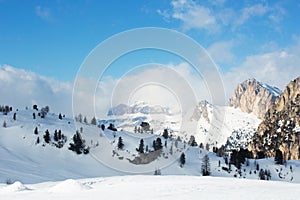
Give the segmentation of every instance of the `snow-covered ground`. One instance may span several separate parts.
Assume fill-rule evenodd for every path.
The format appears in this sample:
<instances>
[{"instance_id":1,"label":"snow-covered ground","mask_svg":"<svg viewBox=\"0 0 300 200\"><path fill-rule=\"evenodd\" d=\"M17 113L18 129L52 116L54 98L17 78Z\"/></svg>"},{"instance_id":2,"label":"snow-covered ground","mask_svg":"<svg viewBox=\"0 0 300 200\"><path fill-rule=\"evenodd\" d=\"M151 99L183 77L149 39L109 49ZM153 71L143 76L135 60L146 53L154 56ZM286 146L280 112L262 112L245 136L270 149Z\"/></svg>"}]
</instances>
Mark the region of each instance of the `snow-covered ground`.
<instances>
[{"instance_id":1,"label":"snow-covered ground","mask_svg":"<svg viewBox=\"0 0 300 200\"><path fill-rule=\"evenodd\" d=\"M71 178L76 179L83 178L104 177L120 175L141 174L153 175L156 169L161 169L163 175L184 175L201 176L201 164L203 156L208 154L210 158L211 172L213 176L258 179L258 172L255 168L257 162L262 169L271 171L272 180L276 180L292 182L300 182L300 163L297 161L288 161L286 166L274 165L274 159L254 160L249 160L249 166L243 166L240 174L233 165L230 173L223 169L229 167L221 157L217 157L214 153L208 152L198 147L191 147L179 141L176 146L176 140L170 138L166 140L162 137L154 134L140 133L132 133L124 131L113 132L109 130L103 131L98 127L94 125L81 123L77 124L77 129L82 129L82 135L86 142L86 146L90 146L90 154L86 155L78 155L68 149L76 129L72 119L65 118L59 120L58 115L49 113L44 120L39 117L33 120L32 113L37 111L29 110L16 111L16 120L13 120L13 111L6 115L0 115L0 123L6 122L6 128L0 126L0 182L13 181L20 181L26 183L34 183L48 181L57 181ZM163 148L162 154L153 161L146 164L133 164L131 161L140 156L136 149L139 145L140 139L144 138L145 150L147 145L150 152L152 149L152 143L157 137L161 137ZM68 138L65 144L61 149L57 148L52 144L46 144L43 137L47 128L51 135L52 142L54 129L60 130ZM179 166L178 159L182 152L185 152L186 164L182 167ZM123 137L124 150L117 149L118 137ZM38 127L39 134L34 134L35 127ZM38 136L41 142L37 144ZM163 145L167 141L167 146Z\"/></svg>"},{"instance_id":2,"label":"snow-covered ground","mask_svg":"<svg viewBox=\"0 0 300 200\"><path fill-rule=\"evenodd\" d=\"M60 182L48 182L37 184L24 184L17 182L11 185L0 184L0 199L13 200L20 199L24 200L41 199L45 200L60 199L68 200L81 199L117 199L128 200L141 199L145 200L162 199L166 200L185 199L220 199L224 200L229 199L241 199L246 200L255 199L283 199L287 200L291 199L295 200L300 198L300 184L294 184L283 182L262 181L241 179L189 176L115 176L117 177L100 178L76 180L70 179Z\"/></svg>"}]
</instances>

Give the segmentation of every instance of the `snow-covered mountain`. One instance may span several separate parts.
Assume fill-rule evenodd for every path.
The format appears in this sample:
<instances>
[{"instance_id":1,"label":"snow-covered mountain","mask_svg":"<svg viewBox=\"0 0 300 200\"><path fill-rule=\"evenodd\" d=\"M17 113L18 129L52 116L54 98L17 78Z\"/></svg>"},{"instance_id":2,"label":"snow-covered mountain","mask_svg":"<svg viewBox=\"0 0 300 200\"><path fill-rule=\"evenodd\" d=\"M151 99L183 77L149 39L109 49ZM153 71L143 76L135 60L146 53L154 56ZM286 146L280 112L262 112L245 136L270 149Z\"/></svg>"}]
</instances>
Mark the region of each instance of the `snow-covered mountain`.
<instances>
[{"instance_id":1,"label":"snow-covered mountain","mask_svg":"<svg viewBox=\"0 0 300 200\"><path fill-rule=\"evenodd\" d=\"M281 90L276 87L268 85L256 80L256 79L252 78L245 81L238 85L229 101L229 106L237 108L239 108L244 112L251 113L251 112L261 119L265 116L264 115L272 103L274 103L276 99L282 92Z\"/></svg>"},{"instance_id":2,"label":"snow-covered mountain","mask_svg":"<svg viewBox=\"0 0 300 200\"><path fill-rule=\"evenodd\" d=\"M162 134L164 129L168 129L176 139L177 135L184 141L188 142L192 134L195 138L197 143L209 144L211 148L214 146L219 147L226 143L227 139L232 133L241 132L248 135L250 138L261 120L251 113L250 114L242 112L239 108L234 108L226 106L215 106L206 101L202 101L197 105L195 107L193 113L189 116L187 121L183 121L182 113L176 112L172 113L170 109L159 106L151 106L144 102L139 102L130 106L122 104L110 109L107 118L100 121L100 122L105 124L114 123L117 128L131 132L143 122L148 122L154 133L159 135Z\"/></svg>"}]
</instances>

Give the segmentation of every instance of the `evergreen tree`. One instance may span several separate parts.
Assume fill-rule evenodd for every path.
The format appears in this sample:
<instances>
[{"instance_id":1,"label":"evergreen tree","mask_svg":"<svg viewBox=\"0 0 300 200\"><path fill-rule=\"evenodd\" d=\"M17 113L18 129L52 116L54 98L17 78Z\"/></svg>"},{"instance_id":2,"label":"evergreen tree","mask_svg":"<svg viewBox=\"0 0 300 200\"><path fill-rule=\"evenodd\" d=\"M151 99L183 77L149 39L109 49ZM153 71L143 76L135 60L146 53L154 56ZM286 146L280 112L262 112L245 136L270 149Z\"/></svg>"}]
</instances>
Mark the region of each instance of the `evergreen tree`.
<instances>
[{"instance_id":1,"label":"evergreen tree","mask_svg":"<svg viewBox=\"0 0 300 200\"><path fill-rule=\"evenodd\" d=\"M204 176L209 176L210 174L210 164L208 155L207 154L203 157L202 162L201 169L203 177Z\"/></svg>"},{"instance_id":2,"label":"evergreen tree","mask_svg":"<svg viewBox=\"0 0 300 200\"><path fill-rule=\"evenodd\" d=\"M79 131L77 130L74 136L73 137L73 143L70 143L69 151L70 150L71 150L77 153L78 154L82 154L82 153L86 154L89 153L89 148L86 148L85 145L85 141L83 140L81 135Z\"/></svg>"},{"instance_id":3,"label":"evergreen tree","mask_svg":"<svg viewBox=\"0 0 300 200\"><path fill-rule=\"evenodd\" d=\"M203 143L201 142L199 146L199 148L204 149Z\"/></svg>"},{"instance_id":4,"label":"evergreen tree","mask_svg":"<svg viewBox=\"0 0 300 200\"><path fill-rule=\"evenodd\" d=\"M282 165L283 163L283 155L281 151L282 150L277 149L275 153L275 159L274 157L275 164L277 164Z\"/></svg>"},{"instance_id":5,"label":"evergreen tree","mask_svg":"<svg viewBox=\"0 0 300 200\"><path fill-rule=\"evenodd\" d=\"M87 118L85 116L83 122L86 124L88 124Z\"/></svg>"},{"instance_id":6,"label":"evergreen tree","mask_svg":"<svg viewBox=\"0 0 300 200\"><path fill-rule=\"evenodd\" d=\"M59 140L63 139L62 134L60 129L58 132L58 140Z\"/></svg>"},{"instance_id":7,"label":"evergreen tree","mask_svg":"<svg viewBox=\"0 0 300 200\"><path fill-rule=\"evenodd\" d=\"M263 169L262 168L259 172L259 176L260 180L266 180L266 178L265 173Z\"/></svg>"},{"instance_id":8,"label":"evergreen tree","mask_svg":"<svg viewBox=\"0 0 300 200\"><path fill-rule=\"evenodd\" d=\"M101 128L103 132L105 129L105 125L103 124L101 124Z\"/></svg>"},{"instance_id":9,"label":"evergreen tree","mask_svg":"<svg viewBox=\"0 0 300 200\"><path fill-rule=\"evenodd\" d=\"M135 126L134 129L134 133L137 133L137 126Z\"/></svg>"},{"instance_id":10,"label":"evergreen tree","mask_svg":"<svg viewBox=\"0 0 300 200\"><path fill-rule=\"evenodd\" d=\"M144 141L142 138L140 141L139 148L135 149L140 153L144 153Z\"/></svg>"},{"instance_id":11,"label":"evergreen tree","mask_svg":"<svg viewBox=\"0 0 300 200\"><path fill-rule=\"evenodd\" d=\"M58 117L61 121L62 120L62 116L60 112Z\"/></svg>"},{"instance_id":12,"label":"evergreen tree","mask_svg":"<svg viewBox=\"0 0 300 200\"><path fill-rule=\"evenodd\" d=\"M57 130L55 130L54 135L54 139L53 137L54 141L58 142L57 141L59 140Z\"/></svg>"},{"instance_id":13,"label":"evergreen tree","mask_svg":"<svg viewBox=\"0 0 300 200\"><path fill-rule=\"evenodd\" d=\"M210 150L210 146L207 142L205 149L208 151Z\"/></svg>"},{"instance_id":14,"label":"evergreen tree","mask_svg":"<svg viewBox=\"0 0 300 200\"><path fill-rule=\"evenodd\" d=\"M160 138L157 138L157 139L153 141L153 147L156 152L156 150L160 150L164 147L162 147L162 143Z\"/></svg>"},{"instance_id":15,"label":"evergreen tree","mask_svg":"<svg viewBox=\"0 0 300 200\"><path fill-rule=\"evenodd\" d=\"M36 143L37 144L41 143L40 142L40 140L38 136Z\"/></svg>"},{"instance_id":16,"label":"evergreen tree","mask_svg":"<svg viewBox=\"0 0 300 200\"><path fill-rule=\"evenodd\" d=\"M185 163L186 162L185 155L183 152L180 157L180 167L184 167L183 166Z\"/></svg>"},{"instance_id":17,"label":"evergreen tree","mask_svg":"<svg viewBox=\"0 0 300 200\"><path fill-rule=\"evenodd\" d=\"M161 175L161 170L160 169L156 169L154 173L154 175Z\"/></svg>"},{"instance_id":18,"label":"evergreen tree","mask_svg":"<svg viewBox=\"0 0 300 200\"><path fill-rule=\"evenodd\" d=\"M97 121L95 117L93 117L91 121L92 126L93 125L97 125Z\"/></svg>"},{"instance_id":19,"label":"evergreen tree","mask_svg":"<svg viewBox=\"0 0 300 200\"><path fill-rule=\"evenodd\" d=\"M3 127L6 128L7 126L7 124L5 120L3 123Z\"/></svg>"},{"instance_id":20,"label":"evergreen tree","mask_svg":"<svg viewBox=\"0 0 300 200\"><path fill-rule=\"evenodd\" d=\"M122 137L119 137L118 140L118 145L117 143L118 149L121 149L122 150L124 146L123 140Z\"/></svg>"},{"instance_id":21,"label":"evergreen tree","mask_svg":"<svg viewBox=\"0 0 300 200\"><path fill-rule=\"evenodd\" d=\"M164 129L164 131L162 135L166 140L169 136L168 130L166 129Z\"/></svg>"},{"instance_id":22,"label":"evergreen tree","mask_svg":"<svg viewBox=\"0 0 300 200\"><path fill-rule=\"evenodd\" d=\"M33 105L33 109L38 111L38 106L37 105Z\"/></svg>"},{"instance_id":23,"label":"evergreen tree","mask_svg":"<svg viewBox=\"0 0 300 200\"><path fill-rule=\"evenodd\" d=\"M80 114L78 114L76 121L80 122L81 124L83 119L81 112Z\"/></svg>"},{"instance_id":24,"label":"evergreen tree","mask_svg":"<svg viewBox=\"0 0 300 200\"><path fill-rule=\"evenodd\" d=\"M37 114L33 113L33 119L36 119L36 115Z\"/></svg>"},{"instance_id":25,"label":"evergreen tree","mask_svg":"<svg viewBox=\"0 0 300 200\"><path fill-rule=\"evenodd\" d=\"M34 131L34 134L37 135L38 135L38 127L36 127Z\"/></svg>"},{"instance_id":26,"label":"evergreen tree","mask_svg":"<svg viewBox=\"0 0 300 200\"><path fill-rule=\"evenodd\" d=\"M13 116L13 120L16 120L16 113L14 113Z\"/></svg>"},{"instance_id":27,"label":"evergreen tree","mask_svg":"<svg viewBox=\"0 0 300 200\"><path fill-rule=\"evenodd\" d=\"M50 134L48 130L48 128L45 132L44 139L46 143L50 143L51 137L50 139Z\"/></svg>"},{"instance_id":28,"label":"evergreen tree","mask_svg":"<svg viewBox=\"0 0 300 200\"><path fill-rule=\"evenodd\" d=\"M188 143L190 146L197 146L197 143L194 136L192 135L191 134L190 139Z\"/></svg>"}]
</instances>

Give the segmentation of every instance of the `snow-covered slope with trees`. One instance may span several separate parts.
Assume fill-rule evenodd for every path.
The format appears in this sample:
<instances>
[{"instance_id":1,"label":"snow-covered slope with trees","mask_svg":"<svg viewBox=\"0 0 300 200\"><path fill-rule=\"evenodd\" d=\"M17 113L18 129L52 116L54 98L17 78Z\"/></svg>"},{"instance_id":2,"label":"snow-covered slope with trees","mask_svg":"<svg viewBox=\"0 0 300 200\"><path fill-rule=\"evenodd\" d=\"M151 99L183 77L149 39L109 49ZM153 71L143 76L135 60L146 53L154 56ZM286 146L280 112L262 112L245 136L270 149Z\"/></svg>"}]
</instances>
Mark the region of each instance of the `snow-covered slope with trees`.
<instances>
[{"instance_id":1,"label":"snow-covered slope with trees","mask_svg":"<svg viewBox=\"0 0 300 200\"><path fill-rule=\"evenodd\" d=\"M287 161L286 165L274 165L274 159L251 160L247 158L239 169L229 163L230 159L225 156L224 152L209 152L197 146L192 147L187 143L176 137L171 137L169 133L160 136L146 132L142 133L135 133L124 131L111 131L106 128L103 132L101 127L90 123L91 119L86 123L80 123L74 124L73 120L50 112L46 113L43 119L39 111L33 109L19 110L12 109L6 114L0 112L0 152L0 182L10 183L16 181L27 183L73 179L135 174L142 174L151 175L155 174L170 175L186 175L201 176L203 171L203 164L206 157L208 169L211 176L259 179L262 170L265 180L268 173L272 180L278 180L292 182L300 182L300 163L296 161ZM76 147L74 152L70 150L71 144ZM79 137L81 144L77 150ZM46 136L47 129L50 137ZM143 145L140 144L143 138ZM233 164L237 160L232 160Z\"/></svg>"},{"instance_id":2,"label":"snow-covered slope with trees","mask_svg":"<svg viewBox=\"0 0 300 200\"><path fill-rule=\"evenodd\" d=\"M143 131L140 126L143 121L149 123L151 131L159 135L163 134L164 129L168 129L173 136L178 136L184 141L188 142L191 136L195 137L195 139L198 145L201 143L205 145L209 144L211 150L214 146L219 147L226 143L227 139L231 136L231 148L237 148L243 146L238 144L238 138L231 135L238 133L246 138L251 139L251 137L261 120L260 120L253 114L244 113L240 109L226 106L216 106L211 104L206 101L201 101L195 108L193 113L188 117L189 121L182 121L182 117L181 113L175 112L172 113L169 109L158 106L151 106L144 102L139 102L130 106L122 104L115 107L111 108L106 119L101 120L100 122L105 124L114 123L117 128L131 132L138 132ZM246 140L243 144L248 144ZM183 122L186 126L182 126Z\"/></svg>"}]
</instances>

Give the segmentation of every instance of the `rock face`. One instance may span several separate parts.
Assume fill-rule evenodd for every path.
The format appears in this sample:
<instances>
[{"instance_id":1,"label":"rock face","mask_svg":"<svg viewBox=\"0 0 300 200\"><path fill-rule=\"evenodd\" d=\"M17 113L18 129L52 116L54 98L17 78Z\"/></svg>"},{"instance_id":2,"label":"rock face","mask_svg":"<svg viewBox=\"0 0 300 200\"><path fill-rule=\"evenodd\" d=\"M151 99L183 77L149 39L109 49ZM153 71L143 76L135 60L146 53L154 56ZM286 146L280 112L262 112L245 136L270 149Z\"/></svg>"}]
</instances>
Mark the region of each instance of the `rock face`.
<instances>
[{"instance_id":1,"label":"rock face","mask_svg":"<svg viewBox=\"0 0 300 200\"><path fill-rule=\"evenodd\" d=\"M252 141L248 147L249 150L253 151L255 157L259 157L263 156L270 157L275 157L275 152L278 148L283 153L284 159L300 159L300 150L299 146L300 136L300 76L298 78L290 82L287 86L283 93L278 97L273 105L269 109L266 113L264 119L258 128L256 133L254 135Z\"/></svg>"},{"instance_id":2,"label":"rock face","mask_svg":"<svg viewBox=\"0 0 300 200\"><path fill-rule=\"evenodd\" d=\"M211 110L212 109L212 105L211 105L205 100L204 100L200 102L199 103L195 108L193 114L191 118L191 120L198 121L201 117L202 116L208 123L210 122L209 115L208 106Z\"/></svg>"},{"instance_id":3,"label":"rock face","mask_svg":"<svg viewBox=\"0 0 300 200\"><path fill-rule=\"evenodd\" d=\"M262 119L270 106L281 93L281 92L278 88L269 86L269 85L261 83L255 79L249 79L238 85L233 94L231 99L229 101L229 106L235 107L235 108L239 107L243 112L251 113L252 111L258 118Z\"/></svg>"}]
</instances>

